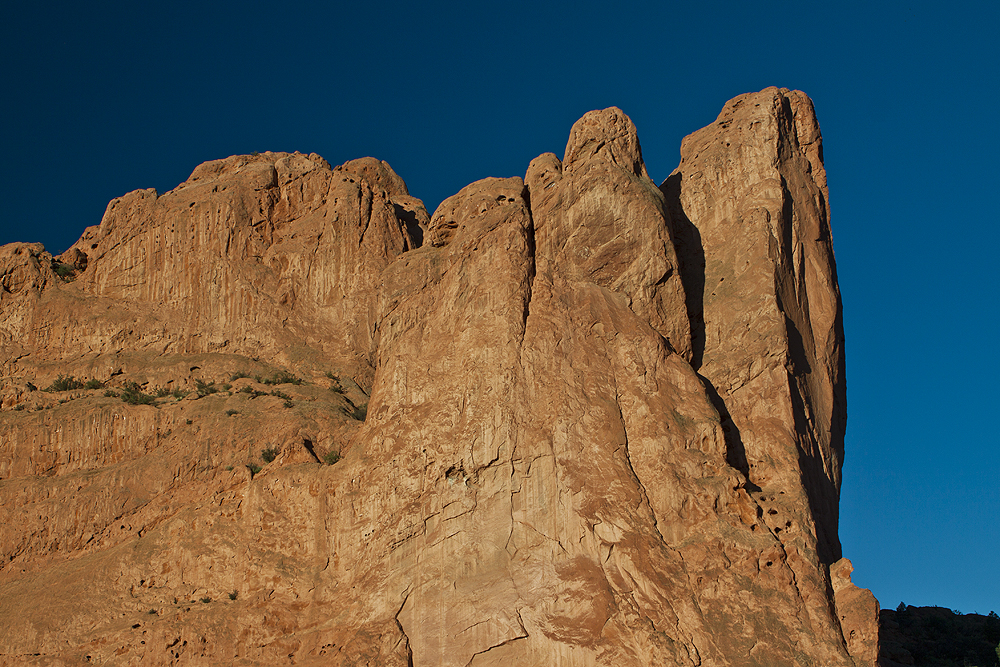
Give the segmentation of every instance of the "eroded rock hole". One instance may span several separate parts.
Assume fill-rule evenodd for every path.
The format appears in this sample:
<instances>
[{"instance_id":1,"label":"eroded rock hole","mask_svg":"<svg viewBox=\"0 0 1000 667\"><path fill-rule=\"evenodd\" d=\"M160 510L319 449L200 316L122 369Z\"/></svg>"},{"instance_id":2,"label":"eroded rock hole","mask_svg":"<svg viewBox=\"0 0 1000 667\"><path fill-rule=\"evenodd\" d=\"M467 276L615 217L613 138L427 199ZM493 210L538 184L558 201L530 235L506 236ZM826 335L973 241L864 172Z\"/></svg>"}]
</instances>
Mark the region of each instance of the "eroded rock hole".
<instances>
[{"instance_id":1,"label":"eroded rock hole","mask_svg":"<svg viewBox=\"0 0 1000 667\"><path fill-rule=\"evenodd\" d=\"M464 465L460 463L460 464L449 467L445 473L445 477L451 482L456 482L463 481L465 477Z\"/></svg>"}]
</instances>

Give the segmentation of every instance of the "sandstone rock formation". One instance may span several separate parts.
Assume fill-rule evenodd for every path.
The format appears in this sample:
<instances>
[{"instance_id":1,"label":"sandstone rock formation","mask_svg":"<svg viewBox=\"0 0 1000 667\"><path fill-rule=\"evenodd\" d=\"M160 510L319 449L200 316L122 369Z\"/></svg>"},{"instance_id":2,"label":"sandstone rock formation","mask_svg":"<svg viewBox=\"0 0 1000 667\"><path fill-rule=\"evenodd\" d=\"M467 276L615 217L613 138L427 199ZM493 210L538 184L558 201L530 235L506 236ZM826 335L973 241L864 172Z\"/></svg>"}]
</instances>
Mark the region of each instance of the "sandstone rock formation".
<instances>
[{"instance_id":1,"label":"sandstone rock formation","mask_svg":"<svg viewBox=\"0 0 1000 667\"><path fill-rule=\"evenodd\" d=\"M854 586L850 576L854 566L845 557L830 567L830 572L834 594L834 601L843 634L850 654L857 664L868 665L878 664L880 647L880 635L878 631L880 614L879 604L870 591Z\"/></svg>"},{"instance_id":2,"label":"sandstone rock formation","mask_svg":"<svg viewBox=\"0 0 1000 667\"><path fill-rule=\"evenodd\" d=\"M550 153L533 160L524 178L479 180L441 204L431 218L387 164L367 157L333 168L317 155L267 153L206 163L169 194L138 191L111 202L103 220L58 259L31 243L0 247L0 500L8 519L0 529L0 657L13 664L564 665L874 665L872 594L852 586L836 535L845 419L843 341L818 127L808 97L773 88L731 101L714 124L684 140L681 166L660 188L649 180L633 122L618 108L589 113L573 126L562 162Z\"/></svg>"}]
</instances>

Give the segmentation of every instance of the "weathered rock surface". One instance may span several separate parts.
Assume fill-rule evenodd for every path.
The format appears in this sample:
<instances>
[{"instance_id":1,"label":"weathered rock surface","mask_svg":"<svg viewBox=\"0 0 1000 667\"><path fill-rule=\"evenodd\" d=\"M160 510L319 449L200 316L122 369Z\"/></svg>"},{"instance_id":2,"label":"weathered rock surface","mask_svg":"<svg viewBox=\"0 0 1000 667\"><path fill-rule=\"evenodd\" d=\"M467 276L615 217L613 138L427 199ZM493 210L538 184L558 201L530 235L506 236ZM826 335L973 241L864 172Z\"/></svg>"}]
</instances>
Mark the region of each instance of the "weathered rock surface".
<instances>
[{"instance_id":1,"label":"weathered rock surface","mask_svg":"<svg viewBox=\"0 0 1000 667\"><path fill-rule=\"evenodd\" d=\"M729 443L729 463L742 470L767 506L764 521L782 542L802 593L818 599L828 587L818 564L831 564L841 557L837 526L846 406L841 308L828 219L828 197L819 130L810 99L799 92L773 88L730 100L714 124L684 139L681 164L662 186L675 224L693 332L694 368L703 376L723 416Z\"/></svg>"},{"instance_id":2,"label":"weathered rock surface","mask_svg":"<svg viewBox=\"0 0 1000 667\"><path fill-rule=\"evenodd\" d=\"M552 154L542 155L530 164L527 176L542 273L551 274L555 265L568 278L592 283L625 296L631 309L666 339L673 349L690 361L691 350L690 327L684 307L685 297L663 198L647 175L634 125L620 109L612 108L588 113L572 127L563 164Z\"/></svg>"},{"instance_id":3,"label":"weathered rock surface","mask_svg":"<svg viewBox=\"0 0 1000 667\"><path fill-rule=\"evenodd\" d=\"M5 288L1 304L4 375L56 376L37 364L55 363L65 371L67 361L140 351L162 355L216 352L269 359L284 366L321 361L347 367L370 383L375 298L381 270L412 245L427 214L388 165L367 157L333 169L317 155L266 153L258 156L239 156L200 165L184 183L162 196L151 190L135 191L111 202L99 226L88 228L78 242L53 266L39 245L17 244L5 247L1 266ZM74 282L57 284L54 267L77 270Z\"/></svg>"},{"instance_id":4,"label":"weathered rock surface","mask_svg":"<svg viewBox=\"0 0 1000 667\"><path fill-rule=\"evenodd\" d=\"M840 625L850 654L858 665L877 665L879 659L880 639L878 630L879 626L879 603L869 590L860 588L853 584L850 576L854 566L844 557L829 568L834 594L834 600Z\"/></svg>"},{"instance_id":5,"label":"weathered rock surface","mask_svg":"<svg viewBox=\"0 0 1000 667\"><path fill-rule=\"evenodd\" d=\"M660 189L649 180L632 120L617 108L589 113L573 126L563 160L549 153L533 160L525 177L477 181L442 203L431 218L387 164L366 157L332 168L316 155L264 153L207 163L170 194L136 191L111 203L102 223L56 260L36 243L0 247L0 401L0 501L8 519L0 529L0 657L13 664L575 665L873 665L871 595L853 586L836 536L844 421L842 335L818 132L810 101L801 93L770 89L731 101L716 123L684 140L681 166ZM154 405L126 404L106 390L159 393ZM93 381L93 388L67 386L67 375Z\"/></svg>"}]
</instances>

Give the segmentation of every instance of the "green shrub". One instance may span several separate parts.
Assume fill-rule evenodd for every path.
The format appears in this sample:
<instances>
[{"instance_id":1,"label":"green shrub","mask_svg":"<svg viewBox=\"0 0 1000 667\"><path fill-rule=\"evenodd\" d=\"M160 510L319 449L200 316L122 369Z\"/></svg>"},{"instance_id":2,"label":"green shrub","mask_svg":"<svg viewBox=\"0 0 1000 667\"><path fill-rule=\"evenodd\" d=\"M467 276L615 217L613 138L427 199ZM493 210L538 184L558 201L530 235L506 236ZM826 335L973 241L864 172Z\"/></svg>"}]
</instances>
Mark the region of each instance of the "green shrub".
<instances>
[{"instance_id":1,"label":"green shrub","mask_svg":"<svg viewBox=\"0 0 1000 667\"><path fill-rule=\"evenodd\" d=\"M240 413L239 412L239 411L235 409L230 409L226 410L226 416L232 416Z\"/></svg>"},{"instance_id":2,"label":"green shrub","mask_svg":"<svg viewBox=\"0 0 1000 667\"><path fill-rule=\"evenodd\" d=\"M238 596L238 592L237 590L233 590L233 591L229 593L229 599L232 600L236 600Z\"/></svg>"},{"instance_id":3,"label":"green shrub","mask_svg":"<svg viewBox=\"0 0 1000 667\"><path fill-rule=\"evenodd\" d=\"M99 389L103 387L103 383L96 379L90 379L85 383L84 388L90 390Z\"/></svg>"},{"instance_id":4,"label":"green shrub","mask_svg":"<svg viewBox=\"0 0 1000 667\"><path fill-rule=\"evenodd\" d=\"M247 466L251 474L251 478L256 475L261 471L261 466L254 463L248 463Z\"/></svg>"},{"instance_id":5,"label":"green shrub","mask_svg":"<svg viewBox=\"0 0 1000 667\"><path fill-rule=\"evenodd\" d=\"M285 400L283 406L286 408L290 408L294 407L294 405L293 401L289 400Z\"/></svg>"},{"instance_id":6,"label":"green shrub","mask_svg":"<svg viewBox=\"0 0 1000 667\"><path fill-rule=\"evenodd\" d=\"M271 390L270 395L283 399L287 401L291 400L291 396L279 390Z\"/></svg>"},{"instance_id":7,"label":"green shrub","mask_svg":"<svg viewBox=\"0 0 1000 667\"><path fill-rule=\"evenodd\" d=\"M155 403L155 396L144 393L141 386L133 381L125 383L122 387L120 397L123 402L132 405L151 405Z\"/></svg>"},{"instance_id":8,"label":"green shrub","mask_svg":"<svg viewBox=\"0 0 1000 667\"><path fill-rule=\"evenodd\" d=\"M361 421L365 421L367 414L367 404L357 406L353 406L353 409L347 411L347 414L356 420Z\"/></svg>"},{"instance_id":9,"label":"green shrub","mask_svg":"<svg viewBox=\"0 0 1000 667\"><path fill-rule=\"evenodd\" d=\"M270 385L290 384L299 385L303 384L303 380L299 378L287 371L280 371L275 373L269 378L261 379L259 375L255 379L263 384Z\"/></svg>"},{"instance_id":10,"label":"green shrub","mask_svg":"<svg viewBox=\"0 0 1000 667\"><path fill-rule=\"evenodd\" d=\"M327 371L325 376L333 382L329 388L334 392L340 394L344 394L344 389L341 384L339 376L336 375L329 371Z\"/></svg>"},{"instance_id":11,"label":"green shrub","mask_svg":"<svg viewBox=\"0 0 1000 667\"><path fill-rule=\"evenodd\" d=\"M197 394L201 397L216 393L219 391L214 382L208 383L196 378L195 383Z\"/></svg>"},{"instance_id":12,"label":"green shrub","mask_svg":"<svg viewBox=\"0 0 1000 667\"><path fill-rule=\"evenodd\" d=\"M169 396L172 393L170 389L165 387L159 387L156 392L156 397L161 398Z\"/></svg>"},{"instance_id":13,"label":"green shrub","mask_svg":"<svg viewBox=\"0 0 1000 667\"><path fill-rule=\"evenodd\" d=\"M207 603L205 604L212 602L212 598L207 596L200 598L201 603Z\"/></svg>"},{"instance_id":14,"label":"green shrub","mask_svg":"<svg viewBox=\"0 0 1000 667\"><path fill-rule=\"evenodd\" d=\"M115 391L111 389L107 389L104 393L104 397L116 398L120 395Z\"/></svg>"},{"instance_id":15,"label":"green shrub","mask_svg":"<svg viewBox=\"0 0 1000 667\"><path fill-rule=\"evenodd\" d=\"M185 391L179 388L173 390L172 394L175 398L179 400L185 398L188 392Z\"/></svg>"},{"instance_id":16,"label":"green shrub","mask_svg":"<svg viewBox=\"0 0 1000 667\"><path fill-rule=\"evenodd\" d=\"M238 371L231 374L229 379L231 383L232 382L244 378L248 378L253 377L246 371Z\"/></svg>"},{"instance_id":17,"label":"green shrub","mask_svg":"<svg viewBox=\"0 0 1000 667\"><path fill-rule=\"evenodd\" d=\"M57 276L64 280L66 280L70 278L74 271L74 266L57 262L53 262L53 269Z\"/></svg>"},{"instance_id":18,"label":"green shrub","mask_svg":"<svg viewBox=\"0 0 1000 667\"><path fill-rule=\"evenodd\" d=\"M261 454L261 458L267 463L272 462L277 456L279 452L278 448L273 447L269 447L262 450Z\"/></svg>"},{"instance_id":19,"label":"green shrub","mask_svg":"<svg viewBox=\"0 0 1000 667\"><path fill-rule=\"evenodd\" d=\"M338 462L341 458L340 452L331 450L323 456L323 461L328 465L332 465Z\"/></svg>"},{"instance_id":20,"label":"green shrub","mask_svg":"<svg viewBox=\"0 0 1000 667\"><path fill-rule=\"evenodd\" d=\"M52 392L56 392L69 391L83 388L85 384L77 380L71 375L65 376L60 374L54 382L43 391Z\"/></svg>"},{"instance_id":21,"label":"green shrub","mask_svg":"<svg viewBox=\"0 0 1000 667\"><path fill-rule=\"evenodd\" d=\"M253 389L250 385L246 385L243 389L240 390L240 393L244 393L250 395L251 398L256 398L260 396L264 396L268 393Z\"/></svg>"}]
</instances>

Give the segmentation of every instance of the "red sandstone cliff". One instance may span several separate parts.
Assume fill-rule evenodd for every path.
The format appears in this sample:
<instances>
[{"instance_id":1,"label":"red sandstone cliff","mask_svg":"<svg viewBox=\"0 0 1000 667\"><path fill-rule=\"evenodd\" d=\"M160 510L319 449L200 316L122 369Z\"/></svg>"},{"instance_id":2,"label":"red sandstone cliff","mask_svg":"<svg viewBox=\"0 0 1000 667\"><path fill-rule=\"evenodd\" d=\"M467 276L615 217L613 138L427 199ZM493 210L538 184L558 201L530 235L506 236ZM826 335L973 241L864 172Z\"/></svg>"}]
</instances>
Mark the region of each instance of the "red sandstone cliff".
<instances>
[{"instance_id":1,"label":"red sandstone cliff","mask_svg":"<svg viewBox=\"0 0 1000 667\"><path fill-rule=\"evenodd\" d=\"M59 259L28 243L0 247L0 506L0 657L10 664L619 665L874 665L878 607L870 593L854 587L836 535L846 413L842 332L819 130L811 103L803 93L772 88L730 101L714 124L684 139L680 167L658 188L648 177L633 122L617 108L589 113L573 126L564 157L542 154L521 178L479 180L444 202L431 218L387 164L366 157L332 169L316 155L266 153L206 163L169 194L140 190L111 202L103 220ZM70 375L102 387L39 391ZM151 404L129 404L108 393L163 394Z\"/></svg>"}]
</instances>

